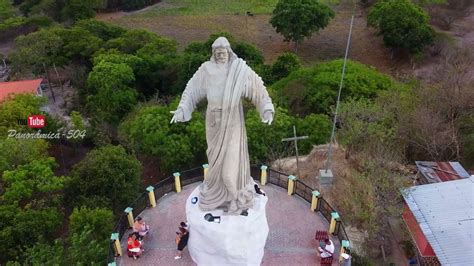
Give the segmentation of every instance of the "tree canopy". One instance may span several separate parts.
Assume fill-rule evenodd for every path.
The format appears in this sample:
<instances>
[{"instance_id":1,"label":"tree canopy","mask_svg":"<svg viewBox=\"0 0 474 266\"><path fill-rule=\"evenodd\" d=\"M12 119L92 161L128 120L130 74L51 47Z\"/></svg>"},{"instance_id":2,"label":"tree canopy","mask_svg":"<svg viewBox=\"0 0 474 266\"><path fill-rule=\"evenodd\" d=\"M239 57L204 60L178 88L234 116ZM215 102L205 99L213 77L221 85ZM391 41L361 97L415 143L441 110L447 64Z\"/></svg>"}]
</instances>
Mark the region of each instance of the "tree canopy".
<instances>
[{"instance_id":1,"label":"tree canopy","mask_svg":"<svg viewBox=\"0 0 474 266\"><path fill-rule=\"evenodd\" d=\"M53 158L44 158L38 159L19 166L14 169L5 171L0 179L4 186L2 194L0 196L0 235L3 241L0 242L0 261L6 261L10 259L14 259L21 254L22 248L32 246L34 243L42 241L51 241L56 235L57 231L62 224L63 218L60 207L60 193L67 178L60 176L54 176L53 169L55 163Z\"/></svg>"},{"instance_id":2,"label":"tree canopy","mask_svg":"<svg viewBox=\"0 0 474 266\"><path fill-rule=\"evenodd\" d=\"M276 93L274 101L278 102L284 107L289 109L292 114L302 116L312 113L322 113L329 114L331 106L335 104L340 83L343 60L335 60L329 62L318 64L309 68L301 68L291 73L288 77L284 78L272 85L272 90ZM398 85L389 77L380 73L373 69L360 63L348 60L346 68L346 74L344 80L344 85L341 97L342 100L350 98L372 98L376 96L377 91L384 90L388 90Z\"/></svg>"},{"instance_id":3,"label":"tree canopy","mask_svg":"<svg viewBox=\"0 0 474 266\"><path fill-rule=\"evenodd\" d=\"M406 49L412 53L420 53L424 48L432 43L434 38L434 32L429 23L429 16L423 9L408 0L384 0L379 2L370 9L368 16L368 24L378 29L378 34L383 36L384 43L387 47L394 48L401 48Z\"/></svg>"},{"instance_id":4,"label":"tree canopy","mask_svg":"<svg viewBox=\"0 0 474 266\"><path fill-rule=\"evenodd\" d=\"M277 4L274 10L270 22L277 32L283 35L285 41L294 41L296 44L309 37L314 33L326 27L331 19L335 16L335 13L326 5L317 0L280 0Z\"/></svg>"},{"instance_id":5,"label":"tree canopy","mask_svg":"<svg viewBox=\"0 0 474 266\"><path fill-rule=\"evenodd\" d=\"M104 207L111 208L116 213L121 213L126 206L137 196L140 180L140 172L141 166L138 160L132 155L127 154L124 148L120 146L113 146L109 145L90 151L82 161L75 165L71 174L71 178L66 185L66 191L67 201L73 206Z\"/></svg>"}]
</instances>

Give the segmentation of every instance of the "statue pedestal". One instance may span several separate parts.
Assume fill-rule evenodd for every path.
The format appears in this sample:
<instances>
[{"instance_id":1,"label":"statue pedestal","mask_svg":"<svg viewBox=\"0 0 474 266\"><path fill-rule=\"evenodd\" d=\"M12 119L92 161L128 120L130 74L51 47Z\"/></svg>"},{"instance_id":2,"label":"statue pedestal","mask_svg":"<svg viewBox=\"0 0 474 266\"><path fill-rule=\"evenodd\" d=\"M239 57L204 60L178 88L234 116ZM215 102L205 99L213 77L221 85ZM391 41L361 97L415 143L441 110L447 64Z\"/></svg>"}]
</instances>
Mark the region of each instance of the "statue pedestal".
<instances>
[{"instance_id":1,"label":"statue pedestal","mask_svg":"<svg viewBox=\"0 0 474 266\"><path fill-rule=\"evenodd\" d=\"M194 262L199 265L260 265L264 254L264 249L269 230L267 221L265 208L268 199L264 196L255 194L254 201L254 206L248 210L248 216L238 216L224 215L223 210L206 211L206 212L199 210L198 203L192 204L192 197L199 197L199 187L197 187L188 198L186 205L186 214L189 226L190 234L188 245L189 252ZM208 221L203 217L210 212L214 217L220 216L220 224L215 217L213 223Z\"/></svg>"}]
</instances>

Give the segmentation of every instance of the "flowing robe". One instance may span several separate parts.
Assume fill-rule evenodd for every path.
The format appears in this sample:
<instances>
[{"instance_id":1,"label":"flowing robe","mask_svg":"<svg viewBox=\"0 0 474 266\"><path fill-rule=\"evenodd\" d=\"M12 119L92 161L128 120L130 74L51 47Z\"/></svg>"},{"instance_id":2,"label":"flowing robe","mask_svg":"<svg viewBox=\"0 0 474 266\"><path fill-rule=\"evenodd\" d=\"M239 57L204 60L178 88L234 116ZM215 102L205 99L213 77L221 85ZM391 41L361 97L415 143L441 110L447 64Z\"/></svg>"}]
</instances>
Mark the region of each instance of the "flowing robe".
<instances>
[{"instance_id":1,"label":"flowing robe","mask_svg":"<svg viewBox=\"0 0 474 266\"><path fill-rule=\"evenodd\" d=\"M199 206L201 210L208 211L218 208L225 208L229 214L238 214L252 206L253 194L253 181L250 175L250 167L244 115L241 101L242 97L248 98L256 107L262 119L265 111L274 112L274 107L261 78L239 57L227 64L218 64L210 61L203 63L187 84L178 108L182 109L185 121L190 120L192 112L198 102L206 97L208 102L206 114L206 128L207 152L209 168L207 176L200 188Z\"/></svg>"}]
</instances>

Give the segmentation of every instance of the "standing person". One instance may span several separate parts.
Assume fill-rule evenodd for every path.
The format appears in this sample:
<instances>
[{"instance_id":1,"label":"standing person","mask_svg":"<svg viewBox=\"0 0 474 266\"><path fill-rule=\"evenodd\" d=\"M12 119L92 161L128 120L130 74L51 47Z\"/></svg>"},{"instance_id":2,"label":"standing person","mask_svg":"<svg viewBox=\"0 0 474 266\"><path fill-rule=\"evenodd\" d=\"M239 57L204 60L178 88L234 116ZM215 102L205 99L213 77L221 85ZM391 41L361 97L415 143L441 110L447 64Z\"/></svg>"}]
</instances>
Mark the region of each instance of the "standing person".
<instances>
[{"instance_id":1,"label":"standing person","mask_svg":"<svg viewBox=\"0 0 474 266\"><path fill-rule=\"evenodd\" d=\"M322 242L320 247L318 247L319 254L321 258L325 258L332 257L335 249L335 247L332 241L328 238L326 238L323 244Z\"/></svg>"},{"instance_id":2,"label":"standing person","mask_svg":"<svg viewBox=\"0 0 474 266\"><path fill-rule=\"evenodd\" d=\"M141 241L144 237L144 236L148 234L149 230L149 225L146 224L142 217L138 216L135 220L133 227L133 232L138 233L138 240Z\"/></svg>"},{"instance_id":3,"label":"standing person","mask_svg":"<svg viewBox=\"0 0 474 266\"><path fill-rule=\"evenodd\" d=\"M179 228L180 232L178 233L177 231L178 236L177 237L177 251L178 249L177 255L173 258L176 260L181 259L182 255L182 252L187 245L187 244L189 237L189 231L182 227Z\"/></svg>"},{"instance_id":4,"label":"standing person","mask_svg":"<svg viewBox=\"0 0 474 266\"><path fill-rule=\"evenodd\" d=\"M249 66L232 51L229 41L224 37L218 37L212 45L212 55L209 61L202 64L187 84L177 108L173 113L171 123L189 121L196 106L202 99L207 99L206 126L207 155L209 164L208 176L200 186L199 203L199 208L204 211L210 211L221 208L231 215L239 215L253 206L253 180L250 174L250 165L243 107L241 99L245 98L250 99L255 106L263 123L271 125L274 115L274 107L262 80Z\"/></svg>"},{"instance_id":5,"label":"standing person","mask_svg":"<svg viewBox=\"0 0 474 266\"><path fill-rule=\"evenodd\" d=\"M134 256L132 257L136 260L141 254L143 250L141 247L141 245L137 238L137 234L135 233L130 233L127 242L127 247L128 255L129 257Z\"/></svg>"}]
</instances>

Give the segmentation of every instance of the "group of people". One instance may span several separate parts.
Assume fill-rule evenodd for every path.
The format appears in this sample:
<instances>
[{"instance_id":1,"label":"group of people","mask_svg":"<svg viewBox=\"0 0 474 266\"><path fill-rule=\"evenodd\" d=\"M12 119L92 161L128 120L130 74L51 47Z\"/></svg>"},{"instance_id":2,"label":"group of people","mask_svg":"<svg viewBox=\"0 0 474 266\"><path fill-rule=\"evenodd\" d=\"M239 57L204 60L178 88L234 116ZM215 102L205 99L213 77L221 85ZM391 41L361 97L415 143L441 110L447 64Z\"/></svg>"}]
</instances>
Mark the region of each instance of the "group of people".
<instances>
[{"instance_id":1,"label":"group of people","mask_svg":"<svg viewBox=\"0 0 474 266\"><path fill-rule=\"evenodd\" d=\"M136 261L144 251L143 245L144 243L144 239L149 233L150 227L145 222L142 217L138 216L134 222L133 228L133 232L129 234L127 242L127 252L129 257L133 257ZM179 232L176 232L177 255L174 258L174 260L181 259L182 253L184 249L187 245L189 237L189 233L188 224L185 222L181 222L179 228Z\"/></svg>"},{"instance_id":2,"label":"group of people","mask_svg":"<svg viewBox=\"0 0 474 266\"><path fill-rule=\"evenodd\" d=\"M129 236L127 242L127 252L129 257L133 257L136 260L141 255L144 250L143 245L143 240L145 236L149 233L149 225L147 225L143 219L139 216L135 219L133 227L133 232L129 234Z\"/></svg>"}]
</instances>

